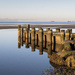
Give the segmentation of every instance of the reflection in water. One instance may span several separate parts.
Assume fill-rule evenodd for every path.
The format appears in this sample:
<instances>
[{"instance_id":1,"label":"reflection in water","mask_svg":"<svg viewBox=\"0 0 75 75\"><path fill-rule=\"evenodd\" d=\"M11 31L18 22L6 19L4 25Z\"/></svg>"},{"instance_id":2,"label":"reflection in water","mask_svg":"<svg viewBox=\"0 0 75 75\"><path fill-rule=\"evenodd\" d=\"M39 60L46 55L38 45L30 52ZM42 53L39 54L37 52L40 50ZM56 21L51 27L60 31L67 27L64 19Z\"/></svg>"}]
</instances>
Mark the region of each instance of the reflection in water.
<instances>
[{"instance_id":1,"label":"reflection in water","mask_svg":"<svg viewBox=\"0 0 75 75\"><path fill-rule=\"evenodd\" d=\"M30 45L32 51L35 51L35 48L39 50L39 55L42 55L43 54L43 52L45 52L48 53L48 58L50 58L51 60L50 63L55 69L54 72L56 69L58 69L57 73L59 71L59 74L60 72L63 73L61 72L61 69L63 70L66 71L66 68L65 69L63 68L62 67L60 68L60 65L55 64L55 63L51 62L53 60L53 58L55 59L55 61L59 59L59 61L61 61L62 63L66 63L62 59L59 58L59 56L56 55L56 52L55 51L59 51L63 49L63 45L60 44L60 45L59 44L52 44L50 45L47 42L43 41L43 42L40 42L38 40L31 40L29 41L29 39L25 39L25 41L21 41L22 39L21 37L18 37L18 48L21 48L21 46L23 46L24 43L26 48L29 48ZM69 70L75 71L75 70L72 70L72 69L67 69L68 72ZM55 58L54 57L52 58L52 54L54 54ZM62 65L61 66L63 66L64 64ZM56 56L57 56L57 59ZM50 73L53 71L50 72ZM72 73L73 74L73 72ZM55 54L54 53L55 53ZM63 61L63 62L62 62ZM66 67L66 66L65 66ZM59 68L59 69L58 69ZM59 69L60 69L60 70ZM48 72L47 73L48 73ZM66 72L67 73L67 72Z\"/></svg>"},{"instance_id":2,"label":"reflection in water","mask_svg":"<svg viewBox=\"0 0 75 75\"><path fill-rule=\"evenodd\" d=\"M31 32L28 27L27 29L26 27L26 31L23 31L23 28L20 29L22 30L17 29L20 31L21 31L18 36L18 48L19 48L25 44L26 48L30 48L28 47L31 46L32 51L35 51L35 48L39 50L39 55L42 55L44 51L45 52L48 54L48 58L51 59L49 61L55 65L53 65L52 66L56 65L57 67L57 65L60 66L68 66L68 68L75 69L75 51L72 51L75 49L74 45L74 43L75 45L74 40L70 40L70 32L71 31L73 30L67 30L65 34L64 29L63 31L62 29L60 33L60 28L59 30L58 28L54 34L51 29L50 31L48 27L47 30L47 32L45 32L41 29L43 28L39 28L39 31L35 31L35 27L34 29L33 27ZM27 33L23 35L24 32ZM29 26L28 24L27 27ZM73 35L75 34L71 34ZM38 36L39 34L39 38ZM72 38L74 36L71 37Z\"/></svg>"},{"instance_id":3,"label":"reflection in water","mask_svg":"<svg viewBox=\"0 0 75 75\"><path fill-rule=\"evenodd\" d=\"M39 50L39 53L40 55L43 54L43 51L48 53L48 55L49 55L53 54L51 53L55 51L52 50L52 46L55 46L53 45L48 45L48 43L42 42L40 42L36 40L34 41L35 40L31 40L31 43L29 43L29 39L27 39L24 41L22 41L22 38L18 37L18 48L22 48L20 47L24 45L22 44L25 44L25 47L28 48L29 48L30 45L33 52L34 50L35 52L35 48ZM43 46L44 46L44 47L43 48Z\"/></svg>"}]
</instances>

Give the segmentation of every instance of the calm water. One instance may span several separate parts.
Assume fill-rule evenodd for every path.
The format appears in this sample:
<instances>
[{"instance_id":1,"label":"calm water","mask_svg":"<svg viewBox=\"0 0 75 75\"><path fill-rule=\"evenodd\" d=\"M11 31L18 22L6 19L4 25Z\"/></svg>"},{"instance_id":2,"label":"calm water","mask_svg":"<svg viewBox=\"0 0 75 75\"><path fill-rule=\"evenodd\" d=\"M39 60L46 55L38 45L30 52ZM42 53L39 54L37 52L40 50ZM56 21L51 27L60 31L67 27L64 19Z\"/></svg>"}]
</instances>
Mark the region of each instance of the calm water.
<instances>
[{"instance_id":1,"label":"calm water","mask_svg":"<svg viewBox=\"0 0 75 75\"><path fill-rule=\"evenodd\" d=\"M19 49L18 48L18 30L16 29L11 30L13 29L5 29L7 30L3 29L5 30L0 30L0 75L41 75L42 73L42 72L51 67L53 70L53 68L50 64L49 60L48 55L47 53L43 52L43 55L39 55L39 50L37 49L35 49L35 52L33 52L31 51L31 47L27 48L25 48L25 45Z\"/></svg>"},{"instance_id":2,"label":"calm water","mask_svg":"<svg viewBox=\"0 0 75 75\"><path fill-rule=\"evenodd\" d=\"M18 48L18 30L16 29L2 29L4 30L0 30L0 75L42 75L42 74L45 70L50 68L51 66L51 69L54 69L54 66L53 68L49 61L48 54L45 52L43 52L43 55L39 55L39 50L37 49L35 49L35 52L32 52L32 48L31 47L27 48L26 49L24 44L21 48ZM72 32L75 33L75 29L74 28Z\"/></svg>"},{"instance_id":3,"label":"calm water","mask_svg":"<svg viewBox=\"0 0 75 75\"><path fill-rule=\"evenodd\" d=\"M0 22L0 24L75 24L75 22Z\"/></svg>"}]
</instances>

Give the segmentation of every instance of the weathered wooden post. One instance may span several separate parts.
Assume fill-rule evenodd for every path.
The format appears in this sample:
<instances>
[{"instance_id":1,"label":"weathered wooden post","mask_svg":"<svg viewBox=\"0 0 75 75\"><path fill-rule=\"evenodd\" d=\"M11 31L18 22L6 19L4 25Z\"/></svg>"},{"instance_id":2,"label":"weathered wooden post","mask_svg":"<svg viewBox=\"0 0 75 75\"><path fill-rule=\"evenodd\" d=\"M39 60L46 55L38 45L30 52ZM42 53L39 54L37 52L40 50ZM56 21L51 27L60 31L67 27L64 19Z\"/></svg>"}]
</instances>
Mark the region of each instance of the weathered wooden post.
<instances>
[{"instance_id":1,"label":"weathered wooden post","mask_svg":"<svg viewBox=\"0 0 75 75\"><path fill-rule=\"evenodd\" d=\"M61 30L61 38L62 44L65 39L65 30Z\"/></svg>"},{"instance_id":2,"label":"weathered wooden post","mask_svg":"<svg viewBox=\"0 0 75 75\"><path fill-rule=\"evenodd\" d=\"M39 34L38 32L39 40L41 43L43 40L43 29L41 28L39 28Z\"/></svg>"},{"instance_id":3,"label":"weathered wooden post","mask_svg":"<svg viewBox=\"0 0 75 75\"><path fill-rule=\"evenodd\" d=\"M44 32L43 30L43 41L45 41L45 37Z\"/></svg>"},{"instance_id":4,"label":"weathered wooden post","mask_svg":"<svg viewBox=\"0 0 75 75\"><path fill-rule=\"evenodd\" d=\"M48 30L47 35L47 40L48 44L52 44L52 30Z\"/></svg>"},{"instance_id":5,"label":"weathered wooden post","mask_svg":"<svg viewBox=\"0 0 75 75\"><path fill-rule=\"evenodd\" d=\"M28 33L27 35L28 31L26 27L25 29L26 39L28 38Z\"/></svg>"},{"instance_id":6,"label":"weathered wooden post","mask_svg":"<svg viewBox=\"0 0 75 75\"><path fill-rule=\"evenodd\" d=\"M18 37L21 37L21 25L18 25Z\"/></svg>"},{"instance_id":7,"label":"weathered wooden post","mask_svg":"<svg viewBox=\"0 0 75 75\"><path fill-rule=\"evenodd\" d=\"M29 31L30 26L28 23L26 26Z\"/></svg>"},{"instance_id":8,"label":"weathered wooden post","mask_svg":"<svg viewBox=\"0 0 75 75\"><path fill-rule=\"evenodd\" d=\"M51 28L46 28L46 31L49 31L50 29Z\"/></svg>"},{"instance_id":9,"label":"weathered wooden post","mask_svg":"<svg viewBox=\"0 0 75 75\"><path fill-rule=\"evenodd\" d=\"M50 29L51 28L46 28L47 33L46 31L47 43L48 41L49 36L48 38L48 32Z\"/></svg>"},{"instance_id":10,"label":"weathered wooden post","mask_svg":"<svg viewBox=\"0 0 75 75\"><path fill-rule=\"evenodd\" d=\"M23 28L21 28L21 46L23 46Z\"/></svg>"},{"instance_id":11,"label":"weathered wooden post","mask_svg":"<svg viewBox=\"0 0 75 75\"><path fill-rule=\"evenodd\" d=\"M29 24L25 25L27 26L26 29L26 40L29 36L29 31L30 25Z\"/></svg>"},{"instance_id":12,"label":"weathered wooden post","mask_svg":"<svg viewBox=\"0 0 75 75\"><path fill-rule=\"evenodd\" d=\"M73 34L70 35L70 40L72 40L73 36Z\"/></svg>"},{"instance_id":13,"label":"weathered wooden post","mask_svg":"<svg viewBox=\"0 0 75 75\"><path fill-rule=\"evenodd\" d=\"M71 35L72 32L72 29L68 29Z\"/></svg>"},{"instance_id":14,"label":"weathered wooden post","mask_svg":"<svg viewBox=\"0 0 75 75\"><path fill-rule=\"evenodd\" d=\"M69 30L66 30L65 36L65 40L70 40L70 34Z\"/></svg>"},{"instance_id":15,"label":"weathered wooden post","mask_svg":"<svg viewBox=\"0 0 75 75\"><path fill-rule=\"evenodd\" d=\"M72 29L68 29L70 33L70 37L69 35L70 39L71 40Z\"/></svg>"},{"instance_id":16,"label":"weathered wooden post","mask_svg":"<svg viewBox=\"0 0 75 75\"><path fill-rule=\"evenodd\" d=\"M57 27L56 32L60 32L60 28L58 28Z\"/></svg>"},{"instance_id":17,"label":"weathered wooden post","mask_svg":"<svg viewBox=\"0 0 75 75\"><path fill-rule=\"evenodd\" d=\"M52 53L52 30L48 30L47 35L47 42L48 54L48 58Z\"/></svg>"},{"instance_id":18,"label":"weathered wooden post","mask_svg":"<svg viewBox=\"0 0 75 75\"><path fill-rule=\"evenodd\" d=\"M21 25L18 25L18 48L22 47L21 46Z\"/></svg>"},{"instance_id":19,"label":"weathered wooden post","mask_svg":"<svg viewBox=\"0 0 75 75\"><path fill-rule=\"evenodd\" d=\"M23 39L24 43L26 38L25 37L25 30L23 30Z\"/></svg>"},{"instance_id":20,"label":"weathered wooden post","mask_svg":"<svg viewBox=\"0 0 75 75\"><path fill-rule=\"evenodd\" d=\"M28 37L29 40L30 45L31 43L31 31L29 31L29 39Z\"/></svg>"},{"instance_id":21,"label":"weathered wooden post","mask_svg":"<svg viewBox=\"0 0 75 75\"><path fill-rule=\"evenodd\" d=\"M31 33L31 40L35 40L35 28L32 28Z\"/></svg>"},{"instance_id":22,"label":"weathered wooden post","mask_svg":"<svg viewBox=\"0 0 75 75\"><path fill-rule=\"evenodd\" d=\"M21 38L23 38L23 28L21 28Z\"/></svg>"}]
</instances>

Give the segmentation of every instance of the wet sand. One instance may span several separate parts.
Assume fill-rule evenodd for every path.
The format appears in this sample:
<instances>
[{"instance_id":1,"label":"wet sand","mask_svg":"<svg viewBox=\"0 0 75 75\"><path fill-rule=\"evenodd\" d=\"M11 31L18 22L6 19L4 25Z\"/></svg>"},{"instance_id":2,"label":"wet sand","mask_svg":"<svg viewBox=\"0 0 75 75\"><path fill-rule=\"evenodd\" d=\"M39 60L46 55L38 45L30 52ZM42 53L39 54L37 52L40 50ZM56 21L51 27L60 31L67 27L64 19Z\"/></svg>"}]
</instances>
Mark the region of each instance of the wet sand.
<instances>
[{"instance_id":1,"label":"wet sand","mask_svg":"<svg viewBox=\"0 0 75 75\"><path fill-rule=\"evenodd\" d=\"M50 29L50 27L57 28L72 28L73 29L74 28L75 30L75 24L69 25L65 24L67 25L62 24L64 25L61 25L57 24L59 25L54 24L50 25L52 24L48 25L30 25L31 29L33 27L38 28L42 27L43 28L49 27ZM0 25L0 29L17 29L18 27L18 25ZM23 25L21 26L25 28L26 26L27 25Z\"/></svg>"}]
</instances>

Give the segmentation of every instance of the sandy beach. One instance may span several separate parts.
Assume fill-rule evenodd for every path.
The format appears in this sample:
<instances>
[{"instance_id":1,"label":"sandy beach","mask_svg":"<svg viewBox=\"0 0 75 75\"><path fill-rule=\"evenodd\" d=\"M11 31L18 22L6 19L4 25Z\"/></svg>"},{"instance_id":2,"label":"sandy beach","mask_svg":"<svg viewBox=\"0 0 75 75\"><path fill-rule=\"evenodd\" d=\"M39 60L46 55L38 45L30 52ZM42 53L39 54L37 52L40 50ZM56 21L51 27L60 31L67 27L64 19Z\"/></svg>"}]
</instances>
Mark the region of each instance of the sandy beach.
<instances>
[{"instance_id":1,"label":"sandy beach","mask_svg":"<svg viewBox=\"0 0 75 75\"><path fill-rule=\"evenodd\" d=\"M55 24L45 25L39 25L35 24L37 25L30 25L31 29L33 27L38 28L42 27L43 28L49 27L50 29L50 27L57 28L70 28L75 29L75 25L74 24L70 25L65 24L67 25L62 24L64 25L60 24L62 25L57 24L59 25ZM0 29L17 29L18 27L18 25L0 25ZM27 25L22 25L23 28L27 27L25 26Z\"/></svg>"}]
</instances>

